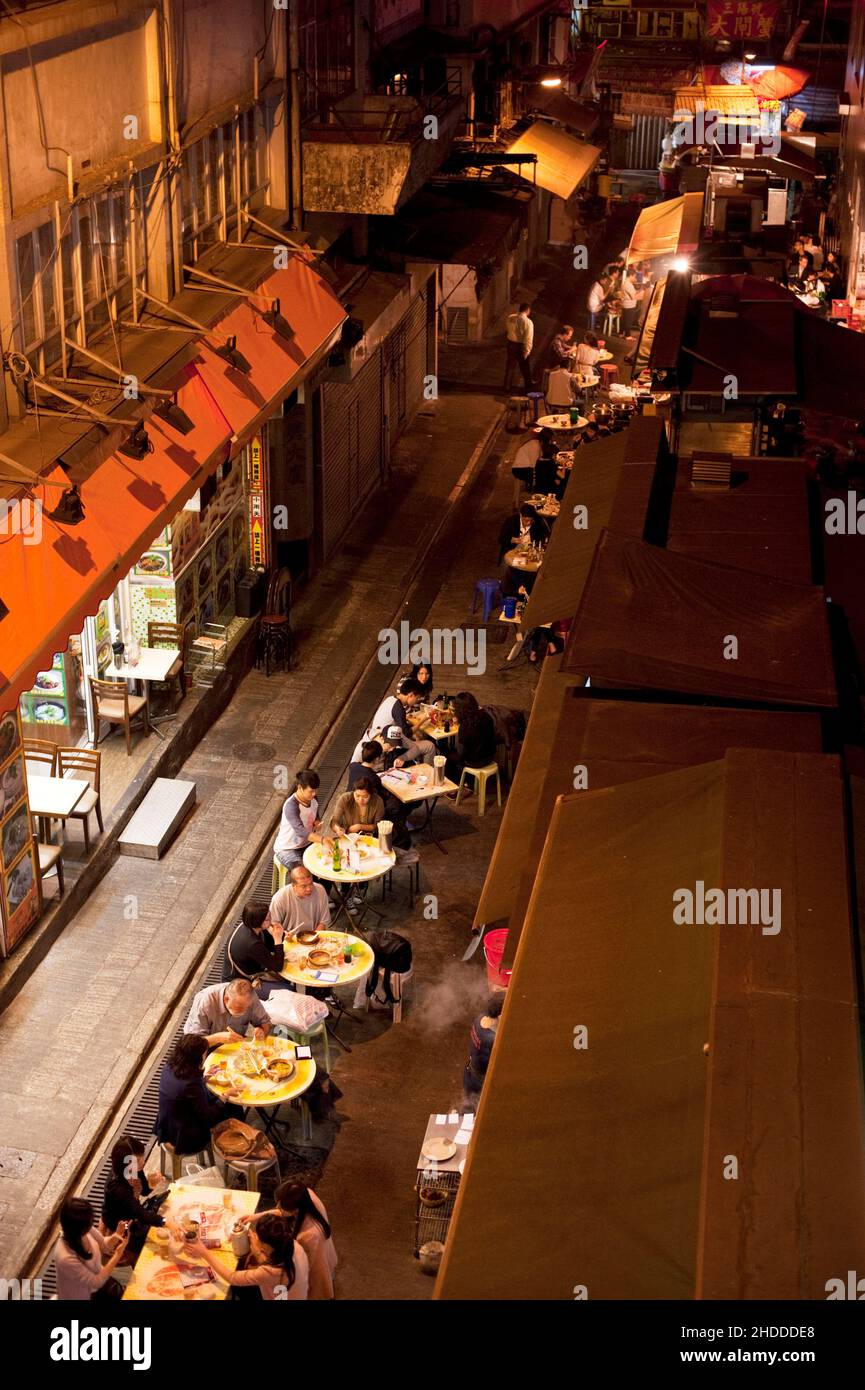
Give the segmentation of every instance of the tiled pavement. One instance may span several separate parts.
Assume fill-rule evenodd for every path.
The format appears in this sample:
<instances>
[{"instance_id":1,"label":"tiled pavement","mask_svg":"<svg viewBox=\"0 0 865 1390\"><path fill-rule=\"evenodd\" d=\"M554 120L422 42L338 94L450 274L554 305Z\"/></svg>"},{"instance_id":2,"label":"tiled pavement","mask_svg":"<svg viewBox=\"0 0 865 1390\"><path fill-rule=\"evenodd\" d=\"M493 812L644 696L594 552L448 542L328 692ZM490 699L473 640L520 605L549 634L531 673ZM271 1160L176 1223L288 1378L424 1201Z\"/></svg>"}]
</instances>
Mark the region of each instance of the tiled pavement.
<instances>
[{"instance_id":1,"label":"tiled pavement","mask_svg":"<svg viewBox=\"0 0 865 1390\"><path fill-rule=\"evenodd\" d=\"M376 633L397 615L416 558L441 521L443 504L463 473L478 441L489 432L501 412L500 401L468 395L442 399L434 413L420 418L401 444L389 489L372 502L347 546L305 593L296 613L302 661L289 675L249 673L230 705L187 760L181 774L197 783L198 805L180 836L159 864L120 856L3 1015L0 1038L0 1273L15 1274L102 1131L128 1096L129 1080L162 1022L181 1000L207 943L216 934L257 850L268 843L284 793L274 786L275 769L292 770L306 761L346 702L376 644ZM456 570L434 576L448 596L435 615L454 624L465 621L472 580L480 573L474 537ZM461 945L498 820L492 815L483 826L484 858L473 861L453 922ZM487 549L481 568L489 568L492 539L509 500L510 476L489 496L496 470L487 468L479 497L490 502ZM395 1030L375 1064L387 1067L386 1052L404 1048L410 1033ZM497 686L488 674L471 687L487 699ZM434 877L453 878L457 865L440 859ZM391 673L381 668L381 689Z\"/></svg>"}]
</instances>

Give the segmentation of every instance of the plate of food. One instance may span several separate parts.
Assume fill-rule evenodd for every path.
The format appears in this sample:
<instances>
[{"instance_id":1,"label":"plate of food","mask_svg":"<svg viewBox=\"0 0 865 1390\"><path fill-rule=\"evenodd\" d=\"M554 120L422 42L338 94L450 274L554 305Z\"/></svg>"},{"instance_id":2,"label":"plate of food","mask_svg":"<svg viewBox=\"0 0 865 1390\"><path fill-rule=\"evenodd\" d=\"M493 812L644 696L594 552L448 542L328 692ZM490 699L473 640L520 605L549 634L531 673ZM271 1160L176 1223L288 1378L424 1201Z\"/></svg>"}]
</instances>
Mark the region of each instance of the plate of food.
<instances>
[{"instance_id":1,"label":"plate of food","mask_svg":"<svg viewBox=\"0 0 865 1390\"><path fill-rule=\"evenodd\" d=\"M140 573L150 576L167 576L169 572L168 557L152 550L146 553L139 559L136 568Z\"/></svg>"},{"instance_id":2,"label":"plate of food","mask_svg":"<svg viewBox=\"0 0 865 1390\"><path fill-rule=\"evenodd\" d=\"M184 1290L180 1276L180 1272L176 1265L170 1265L160 1270L149 1279L145 1287L145 1291L152 1299L183 1299Z\"/></svg>"},{"instance_id":3,"label":"plate of food","mask_svg":"<svg viewBox=\"0 0 865 1390\"><path fill-rule=\"evenodd\" d=\"M13 714L0 720L0 762L3 762L18 744L18 729L17 720Z\"/></svg>"},{"instance_id":4,"label":"plate of food","mask_svg":"<svg viewBox=\"0 0 865 1390\"><path fill-rule=\"evenodd\" d=\"M57 670L38 672L34 684L34 688L40 691L55 692L63 692L63 675L61 671Z\"/></svg>"},{"instance_id":5,"label":"plate of food","mask_svg":"<svg viewBox=\"0 0 865 1390\"><path fill-rule=\"evenodd\" d=\"M66 718L66 711L63 705L53 701L44 701L34 706L33 714L36 722L48 724L52 723L56 724L64 722Z\"/></svg>"},{"instance_id":6,"label":"plate of food","mask_svg":"<svg viewBox=\"0 0 865 1390\"><path fill-rule=\"evenodd\" d=\"M423 1156L431 1161L444 1162L452 1158L457 1153L457 1145L451 1140L443 1138L432 1138L425 1143L422 1149Z\"/></svg>"}]
</instances>

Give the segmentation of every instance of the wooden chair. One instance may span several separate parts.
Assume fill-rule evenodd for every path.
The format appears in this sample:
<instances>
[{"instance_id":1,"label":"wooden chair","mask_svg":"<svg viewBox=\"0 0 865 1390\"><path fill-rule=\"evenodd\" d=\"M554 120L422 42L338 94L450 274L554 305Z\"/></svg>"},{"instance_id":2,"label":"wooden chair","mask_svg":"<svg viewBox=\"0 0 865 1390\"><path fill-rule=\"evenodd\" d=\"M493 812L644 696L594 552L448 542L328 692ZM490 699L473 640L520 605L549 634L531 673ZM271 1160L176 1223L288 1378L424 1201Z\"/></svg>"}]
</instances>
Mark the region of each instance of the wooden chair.
<instances>
[{"instance_id":1,"label":"wooden chair","mask_svg":"<svg viewBox=\"0 0 865 1390\"><path fill-rule=\"evenodd\" d=\"M142 715L144 732L149 736L150 728L146 697L130 695L127 682L102 680L90 676L89 679L97 720L96 742L98 743L98 725L100 720L110 724L122 725L125 732L127 755L131 755L131 721L138 713Z\"/></svg>"},{"instance_id":2,"label":"wooden chair","mask_svg":"<svg viewBox=\"0 0 865 1390\"><path fill-rule=\"evenodd\" d=\"M178 650L179 655L167 673L165 684L177 691L177 700L173 707L175 711L185 697L186 687L185 665L187 657L188 639L188 624L150 621L148 625L148 646L152 648L160 646L168 646Z\"/></svg>"},{"instance_id":3,"label":"wooden chair","mask_svg":"<svg viewBox=\"0 0 865 1390\"><path fill-rule=\"evenodd\" d=\"M62 859L62 845L41 843L34 835L34 846L36 850L39 876L40 891L40 902L43 898L43 882L48 873L54 868L57 873L59 898L63 896L65 889Z\"/></svg>"},{"instance_id":4,"label":"wooden chair","mask_svg":"<svg viewBox=\"0 0 865 1390\"><path fill-rule=\"evenodd\" d=\"M68 818L82 821L83 826L85 851L89 853L90 846L89 833L89 814L95 810L100 832L105 832L101 811L100 792L101 754L98 750L67 747L58 749L57 762L57 774L61 777L69 776L90 782L90 789L83 796ZM61 818L64 825L67 818Z\"/></svg>"},{"instance_id":5,"label":"wooden chair","mask_svg":"<svg viewBox=\"0 0 865 1390\"><path fill-rule=\"evenodd\" d=\"M56 765L57 745L47 740L32 738L23 738L22 743L26 764L37 764L46 770L39 775L54 775Z\"/></svg>"}]
</instances>

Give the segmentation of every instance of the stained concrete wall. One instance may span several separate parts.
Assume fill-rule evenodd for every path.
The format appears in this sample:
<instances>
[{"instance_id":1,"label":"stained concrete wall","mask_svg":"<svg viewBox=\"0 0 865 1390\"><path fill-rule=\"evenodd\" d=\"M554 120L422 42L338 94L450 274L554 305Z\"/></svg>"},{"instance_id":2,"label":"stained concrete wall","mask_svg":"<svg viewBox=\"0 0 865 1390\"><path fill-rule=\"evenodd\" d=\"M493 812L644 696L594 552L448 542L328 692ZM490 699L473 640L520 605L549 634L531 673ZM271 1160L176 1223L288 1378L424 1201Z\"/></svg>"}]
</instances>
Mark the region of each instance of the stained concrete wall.
<instances>
[{"instance_id":1,"label":"stained concrete wall","mask_svg":"<svg viewBox=\"0 0 865 1390\"><path fill-rule=\"evenodd\" d=\"M181 120L186 123L198 120L243 92L251 91L253 84L253 55L264 45L266 9L259 0L188 0L176 0L176 34L182 65L179 98ZM283 12L273 10L274 30L282 24Z\"/></svg>"}]
</instances>

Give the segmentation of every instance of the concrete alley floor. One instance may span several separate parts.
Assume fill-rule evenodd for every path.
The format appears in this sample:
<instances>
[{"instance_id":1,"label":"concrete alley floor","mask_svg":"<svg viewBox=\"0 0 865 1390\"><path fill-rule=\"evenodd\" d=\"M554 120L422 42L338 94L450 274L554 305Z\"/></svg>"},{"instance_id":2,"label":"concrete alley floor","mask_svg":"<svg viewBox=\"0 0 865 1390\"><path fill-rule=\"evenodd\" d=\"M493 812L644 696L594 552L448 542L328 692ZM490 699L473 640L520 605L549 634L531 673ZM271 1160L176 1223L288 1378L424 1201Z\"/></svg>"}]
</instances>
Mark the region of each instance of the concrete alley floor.
<instances>
[{"instance_id":1,"label":"concrete alley floor","mask_svg":"<svg viewBox=\"0 0 865 1390\"><path fill-rule=\"evenodd\" d=\"M347 545L306 591L296 614L301 661L290 674L251 674L181 770L197 783L197 810L160 863L119 857L3 1015L0 1048L0 1260L3 1270L20 1271L88 1157L131 1097L130 1083L156 1034L186 996L209 943L221 929L250 866L271 841L287 775L306 763L354 692L365 664L375 651L377 631L398 619L418 555L435 532L449 499L460 492L501 415L501 401L464 394L440 400L432 413L420 417L397 450L390 487L372 500ZM481 956L466 967L459 963L500 814L495 807L479 822L470 800L464 808L440 807L441 834L453 844L447 857L419 837L425 887L439 896L439 921L412 920L408 932L417 946L415 998L402 1025L338 1061L337 1079L346 1096L337 1109L342 1129L322 1186L341 1240L343 1297L399 1297L407 1275L418 1279L417 1297L432 1290L411 1257L414 1166L428 1111L457 1096L468 1023L485 986ZM511 481L495 453L471 491L472 532L453 565L418 577L438 597L435 619L457 627L467 620L473 582L481 573L495 572L496 533L510 503ZM519 675L475 677L477 697L527 706L535 678L525 667ZM451 969L459 975L460 1007L441 1010L435 1000ZM370 1260L378 1221L392 1234L377 1263ZM442 672L454 690L466 683L464 674ZM353 1208L359 1190L368 1194L357 1224ZM380 668L379 695L396 673ZM378 1035L383 1024L375 1015L362 1025ZM363 706L357 733L371 710Z\"/></svg>"}]
</instances>

